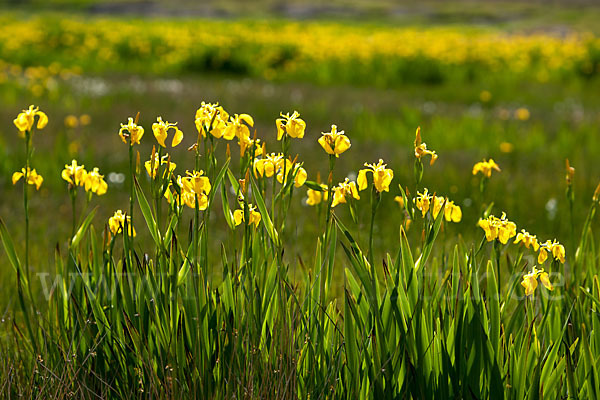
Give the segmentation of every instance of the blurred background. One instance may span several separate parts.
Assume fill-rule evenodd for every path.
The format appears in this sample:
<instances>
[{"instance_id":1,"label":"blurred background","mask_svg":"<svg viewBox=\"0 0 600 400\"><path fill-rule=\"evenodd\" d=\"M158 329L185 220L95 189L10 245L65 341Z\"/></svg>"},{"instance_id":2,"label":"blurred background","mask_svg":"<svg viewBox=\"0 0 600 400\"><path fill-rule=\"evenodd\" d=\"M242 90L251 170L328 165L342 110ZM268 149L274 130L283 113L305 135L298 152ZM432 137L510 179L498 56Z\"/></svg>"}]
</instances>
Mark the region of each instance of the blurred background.
<instances>
[{"instance_id":1,"label":"blurred background","mask_svg":"<svg viewBox=\"0 0 600 400\"><path fill-rule=\"evenodd\" d=\"M388 1L384 0L320 1L184 1L6 0L0 4L0 214L15 238L23 237L22 190L11 183L11 174L24 165L24 145L11 122L21 110L35 103L51 120L45 130L35 133L34 167L46 180L31 202L33 235L36 248L32 268L41 271L52 269L54 247L63 247L70 230L70 201L60 170L74 158L87 167L99 167L109 185L107 195L93 199L89 207L100 206L94 224L100 230L116 209L127 209L127 148L117 135L120 124L138 112L146 134L139 149L142 162L148 159L155 141L150 128L157 116L179 124L185 135L183 144L170 151L181 175L193 166L193 155L185 150L197 139L193 116L202 101L218 102L231 113L248 113L254 117L258 136L267 142L267 151L277 151L275 120L280 114L297 110L308 124L305 139L293 142L291 151L298 154L312 180L325 175L329 164L316 139L335 123L352 140L352 148L339 158L336 180L355 176L364 163L384 159L396 173L389 196L385 194L375 233L377 249L395 252L402 212L392 198L399 193L397 184L413 189L413 140L419 125L425 142L440 155L434 166L426 165L423 183L432 192L447 196L463 208L463 222L445 227L446 237L480 237L482 233L476 226L482 204L494 203L493 214L507 213L508 217L543 240L556 238L570 248L573 238L565 192L565 159L575 168L573 221L580 227L600 178L600 137L600 7L596 1ZM304 204L305 190L300 189L290 220L291 236L308 240L294 240L291 258L312 258L317 231L314 211ZM494 158L503 171L492 176L483 199L471 167L484 158ZM0 255L0 290L14 282L4 255ZM213 212L215 243L226 235L223 217ZM362 237L369 217L360 214L357 230ZM237 143L231 142L233 156L238 155ZM335 210L348 219L347 209ZM362 208L368 211L367 194Z\"/></svg>"}]
</instances>

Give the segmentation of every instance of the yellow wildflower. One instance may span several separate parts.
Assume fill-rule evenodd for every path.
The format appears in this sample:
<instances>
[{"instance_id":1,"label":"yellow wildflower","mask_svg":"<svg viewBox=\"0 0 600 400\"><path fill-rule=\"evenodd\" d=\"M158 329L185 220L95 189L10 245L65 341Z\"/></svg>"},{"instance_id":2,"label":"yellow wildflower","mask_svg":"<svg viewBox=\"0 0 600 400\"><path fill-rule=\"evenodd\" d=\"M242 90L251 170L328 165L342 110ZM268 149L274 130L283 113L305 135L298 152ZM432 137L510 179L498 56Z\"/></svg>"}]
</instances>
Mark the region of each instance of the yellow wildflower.
<instances>
[{"instance_id":1,"label":"yellow wildflower","mask_svg":"<svg viewBox=\"0 0 600 400\"><path fill-rule=\"evenodd\" d=\"M151 158L151 159L145 162L145 168L149 176L154 179L159 170L159 166L162 165L167 164L169 173L173 171L176 167L176 164L170 161L170 158L168 154L166 154L161 158L160 163L158 157L158 153L155 152Z\"/></svg>"},{"instance_id":2,"label":"yellow wildflower","mask_svg":"<svg viewBox=\"0 0 600 400\"><path fill-rule=\"evenodd\" d=\"M35 169L26 168L22 168L21 172L15 172L12 176L12 182L14 186L23 176L26 183L31 185L35 185L38 191L43 182L43 177L37 173Z\"/></svg>"},{"instance_id":3,"label":"yellow wildflower","mask_svg":"<svg viewBox=\"0 0 600 400\"><path fill-rule=\"evenodd\" d=\"M538 250L540 246L537 239L536 235L532 235L523 229L518 233L514 242L515 244L519 243L523 243L528 250L531 246L532 247L534 251L539 251Z\"/></svg>"},{"instance_id":4,"label":"yellow wildflower","mask_svg":"<svg viewBox=\"0 0 600 400\"><path fill-rule=\"evenodd\" d=\"M534 265L531 272L523 276L523 280L521 284L525 289L526 296L532 296L534 293L538 285L538 278L545 287L550 291L555 290L549 279L548 273L544 272L543 268L542 270L537 270Z\"/></svg>"},{"instance_id":5,"label":"yellow wildflower","mask_svg":"<svg viewBox=\"0 0 600 400\"><path fill-rule=\"evenodd\" d=\"M250 216L248 221L248 225L254 224L256 229L261 221L261 215L252 204L248 205L249 211ZM235 224L236 226L240 225L243 220L245 220L244 211L243 209L239 209L234 211L233 215Z\"/></svg>"},{"instance_id":6,"label":"yellow wildflower","mask_svg":"<svg viewBox=\"0 0 600 400\"><path fill-rule=\"evenodd\" d=\"M163 121L161 117L157 117L157 122L152 125L152 129L158 143L164 148L166 148L165 142L169 130L172 129L174 130L174 134L171 146L175 147L180 144L183 138L183 132L178 128L176 123L170 123L167 121Z\"/></svg>"},{"instance_id":7,"label":"yellow wildflower","mask_svg":"<svg viewBox=\"0 0 600 400\"><path fill-rule=\"evenodd\" d=\"M564 246L559 243L557 240L552 241L548 240L541 244L539 248L538 263L543 264L548 257L548 252L551 253L554 258L558 260L562 263L565 263L565 250Z\"/></svg>"},{"instance_id":8,"label":"yellow wildflower","mask_svg":"<svg viewBox=\"0 0 600 400\"><path fill-rule=\"evenodd\" d=\"M202 175L205 173L201 170L199 171L186 171L187 176L182 178L182 182L184 190L190 192L197 194L209 194L211 189L211 184L209 178Z\"/></svg>"},{"instance_id":9,"label":"yellow wildflower","mask_svg":"<svg viewBox=\"0 0 600 400\"><path fill-rule=\"evenodd\" d=\"M518 120L525 121L529 119L530 117L530 112L527 108L521 107L516 110L515 111L514 115Z\"/></svg>"},{"instance_id":10,"label":"yellow wildflower","mask_svg":"<svg viewBox=\"0 0 600 400\"><path fill-rule=\"evenodd\" d=\"M32 105L30 105L28 109L21 112L13 122L14 124L21 133L31 130L34 124L36 115L39 117L37 123L37 129L41 130L47 125L48 119L45 113L39 110L39 108Z\"/></svg>"},{"instance_id":11,"label":"yellow wildflower","mask_svg":"<svg viewBox=\"0 0 600 400\"><path fill-rule=\"evenodd\" d=\"M414 144L415 150L415 157L419 159L427 155L431 155L430 165L434 164L438 157L435 151L427 149L427 145L424 143L422 143L420 130L419 126L416 131L416 136Z\"/></svg>"},{"instance_id":12,"label":"yellow wildflower","mask_svg":"<svg viewBox=\"0 0 600 400\"><path fill-rule=\"evenodd\" d=\"M240 147L240 155L243 156L245 155L246 149L250 148L250 149L254 148L254 157L258 157L263 155L263 149L262 144L260 139L252 139L248 136L243 136L239 138L238 143Z\"/></svg>"},{"instance_id":13,"label":"yellow wildflower","mask_svg":"<svg viewBox=\"0 0 600 400\"><path fill-rule=\"evenodd\" d=\"M99 173L99 169L96 167L91 171L86 174L84 187L87 192L91 191L97 195L104 195L107 191L107 183L103 180L104 176Z\"/></svg>"},{"instance_id":14,"label":"yellow wildflower","mask_svg":"<svg viewBox=\"0 0 600 400\"><path fill-rule=\"evenodd\" d=\"M502 244L506 244L508 240L516 235L516 223L506 220L506 215L503 211L501 218L498 218L494 216L490 216L486 219L479 220L478 224L485 232L487 241L491 241L497 238Z\"/></svg>"},{"instance_id":15,"label":"yellow wildflower","mask_svg":"<svg viewBox=\"0 0 600 400\"><path fill-rule=\"evenodd\" d=\"M227 140L231 140L235 137L241 138L250 136L250 132L248 126L253 127L254 123L253 119L250 115L246 114L234 114L230 122L224 129L222 137Z\"/></svg>"},{"instance_id":16,"label":"yellow wildflower","mask_svg":"<svg viewBox=\"0 0 600 400\"><path fill-rule=\"evenodd\" d=\"M292 115L280 113L280 116L283 118L276 119L277 135L277 140L281 140L285 133L292 138L303 138L305 131L306 125L305 121L298 117L301 115L295 110Z\"/></svg>"},{"instance_id":17,"label":"yellow wildflower","mask_svg":"<svg viewBox=\"0 0 600 400\"><path fill-rule=\"evenodd\" d=\"M323 188L323 191L316 190L310 189L307 190L307 197L306 204L310 206L313 206L319 204L323 201L327 201L328 199L328 189L326 185L324 184L320 184L321 188Z\"/></svg>"},{"instance_id":18,"label":"yellow wildflower","mask_svg":"<svg viewBox=\"0 0 600 400\"><path fill-rule=\"evenodd\" d=\"M82 186L84 185L87 173L85 169L84 170L84 165L78 165L76 160L72 160L71 165L67 164L61 174L62 178L70 184L74 186Z\"/></svg>"},{"instance_id":19,"label":"yellow wildflower","mask_svg":"<svg viewBox=\"0 0 600 400\"><path fill-rule=\"evenodd\" d=\"M479 162L474 165L472 172L473 176L480 172L485 176L488 178L491 177L492 171L493 170L500 172L501 170L496 162L492 159L489 159L487 162L485 159L481 162Z\"/></svg>"},{"instance_id":20,"label":"yellow wildflower","mask_svg":"<svg viewBox=\"0 0 600 400\"><path fill-rule=\"evenodd\" d=\"M265 158L255 159L253 167L256 177L260 176L263 177L272 177L276 173L278 173L280 168L282 168L284 160L282 152L278 154L272 153L265 156Z\"/></svg>"},{"instance_id":21,"label":"yellow wildflower","mask_svg":"<svg viewBox=\"0 0 600 400\"><path fill-rule=\"evenodd\" d=\"M129 229L129 235L134 237L136 236L136 232L134 228L131 224L131 216L123 214L122 210L117 210L112 217L110 217L108 222L110 231L113 235L117 235L117 234L122 232L126 221L128 225Z\"/></svg>"},{"instance_id":22,"label":"yellow wildflower","mask_svg":"<svg viewBox=\"0 0 600 400\"><path fill-rule=\"evenodd\" d=\"M223 136L224 132L228 125L229 115L223 108L216 103L213 104L202 102L200 108L196 111L195 120L195 124L198 131L204 138L207 132L217 138L221 138Z\"/></svg>"},{"instance_id":23,"label":"yellow wildflower","mask_svg":"<svg viewBox=\"0 0 600 400\"><path fill-rule=\"evenodd\" d=\"M121 127L119 131L119 135L124 143L127 143L127 139L129 138L131 147L135 144L140 144L140 141L144 133L144 128L140 126L135 123L133 118L129 117L127 124L121 124Z\"/></svg>"},{"instance_id":24,"label":"yellow wildflower","mask_svg":"<svg viewBox=\"0 0 600 400\"><path fill-rule=\"evenodd\" d=\"M350 141L343 131L337 131L337 126L332 124L330 132L323 132L321 137L318 140L319 143L326 152L331 155L335 155L337 158L342 153L349 149L351 145Z\"/></svg>"},{"instance_id":25,"label":"yellow wildflower","mask_svg":"<svg viewBox=\"0 0 600 400\"><path fill-rule=\"evenodd\" d=\"M379 193L384 191L389 192L389 186L393 178L393 169L386 169L386 165L381 158L377 164L370 164L366 163L364 164L367 168L360 170L357 179L358 188L360 191L364 190L367 186L367 180L366 176L367 172L371 172L373 175L374 186Z\"/></svg>"},{"instance_id":26,"label":"yellow wildflower","mask_svg":"<svg viewBox=\"0 0 600 400\"><path fill-rule=\"evenodd\" d=\"M295 174L294 179L294 185L296 188L303 186L307 179L307 173L305 169L298 164L293 164L291 160L286 160L285 168L284 169L282 165L279 169L279 171L277 175L277 179L280 184L283 184L284 178L283 180L284 170L285 169L285 176L286 174L285 180L287 183L287 177L291 174L289 173Z\"/></svg>"},{"instance_id":27,"label":"yellow wildflower","mask_svg":"<svg viewBox=\"0 0 600 400\"><path fill-rule=\"evenodd\" d=\"M355 182L350 182L347 177L344 182L341 182L338 186L333 188L333 198L331 207L334 207L341 203L346 203L346 198L350 196L357 200L360 200L360 198Z\"/></svg>"},{"instance_id":28,"label":"yellow wildflower","mask_svg":"<svg viewBox=\"0 0 600 400\"><path fill-rule=\"evenodd\" d=\"M428 194L428 190L429 189L425 188L423 193L417 192L417 196L415 199L414 198L416 207L422 212L422 216L425 217L426 214L429 210L433 196L432 196Z\"/></svg>"}]
</instances>

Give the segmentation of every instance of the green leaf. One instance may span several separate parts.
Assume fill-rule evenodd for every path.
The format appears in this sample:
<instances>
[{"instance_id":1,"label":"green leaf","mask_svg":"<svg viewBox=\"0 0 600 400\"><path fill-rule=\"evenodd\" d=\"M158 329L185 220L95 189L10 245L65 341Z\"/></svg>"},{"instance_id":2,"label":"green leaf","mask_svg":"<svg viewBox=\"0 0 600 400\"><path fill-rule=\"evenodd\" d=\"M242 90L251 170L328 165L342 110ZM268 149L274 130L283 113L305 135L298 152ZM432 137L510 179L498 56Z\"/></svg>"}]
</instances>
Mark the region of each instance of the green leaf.
<instances>
[{"instance_id":1,"label":"green leaf","mask_svg":"<svg viewBox=\"0 0 600 400\"><path fill-rule=\"evenodd\" d=\"M278 234L274 226L267 210L267 208L258 186L253 176L250 174L251 185L252 183L253 196L256 202L261 215L262 221L266 229L269 236L277 248L279 246L279 239Z\"/></svg>"},{"instance_id":2,"label":"green leaf","mask_svg":"<svg viewBox=\"0 0 600 400\"><path fill-rule=\"evenodd\" d=\"M71 246L72 248L76 248L79 244L84 236L92 221L98 208L98 206L97 206L89 213L81 225L77 232L73 237L71 242Z\"/></svg>"},{"instance_id":3,"label":"green leaf","mask_svg":"<svg viewBox=\"0 0 600 400\"><path fill-rule=\"evenodd\" d=\"M135 188L139 205L151 235L154 240L155 244L160 247L162 243L156 222L153 215L150 207L146 199L137 179L135 179Z\"/></svg>"}]
</instances>

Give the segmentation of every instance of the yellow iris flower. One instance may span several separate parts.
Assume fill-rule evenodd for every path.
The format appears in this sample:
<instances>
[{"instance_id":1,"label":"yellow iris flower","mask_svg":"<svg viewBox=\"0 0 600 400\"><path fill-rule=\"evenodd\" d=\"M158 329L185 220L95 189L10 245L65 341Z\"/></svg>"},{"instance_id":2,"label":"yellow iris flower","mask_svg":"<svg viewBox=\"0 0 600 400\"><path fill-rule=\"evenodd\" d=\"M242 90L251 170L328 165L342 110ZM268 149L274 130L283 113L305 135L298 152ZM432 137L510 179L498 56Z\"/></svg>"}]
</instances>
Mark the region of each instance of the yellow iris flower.
<instances>
[{"instance_id":1,"label":"yellow iris flower","mask_svg":"<svg viewBox=\"0 0 600 400\"><path fill-rule=\"evenodd\" d=\"M364 164L367 168L360 170L357 178L358 190L360 191L364 190L367 186L367 181L366 174L369 172L373 174L373 179L375 188L379 193L384 191L389 192L389 186L393 178L393 169L386 169L386 165L381 158L377 164L370 164L366 163Z\"/></svg>"},{"instance_id":2,"label":"yellow iris flower","mask_svg":"<svg viewBox=\"0 0 600 400\"><path fill-rule=\"evenodd\" d=\"M208 206L208 198L207 194L210 189L210 183L201 178L209 179L200 175L203 171L197 172L196 171L190 175L192 176L185 177L177 176L176 183L179 189L178 191L171 191L172 184L169 184L169 189L164 193L169 203L175 202L175 204L184 204L190 208L195 209L196 205L196 197L198 197L198 210L205 210ZM198 192L194 190L199 190Z\"/></svg>"},{"instance_id":3,"label":"yellow iris flower","mask_svg":"<svg viewBox=\"0 0 600 400\"><path fill-rule=\"evenodd\" d=\"M261 215L252 204L248 205L249 211L250 216L248 221L248 225L254 224L255 228L257 228L261 220ZM242 221L245 221L244 210L242 209L236 209L233 214L235 225L236 226L240 225Z\"/></svg>"},{"instance_id":4,"label":"yellow iris flower","mask_svg":"<svg viewBox=\"0 0 600 400\"><path fill-rule=\"evenodd\" d=\"M144 128L140 126L135 123L133 118L129 117L127 124L121 124L121 127L119 131L119 135L123 142L127 144L127 139L129 138L131 147L135 144L140 144L140 141L144 133Z\"/></svg>"},{"instance_id":5,"label":"yellow iris flower","mask_svg":"<svg viewBox=\"0 0 600 400\"><path fill-rule=\"evenodd\" d=\"M182 178L182 182L184 190L190 192L197 194L209 194L211 189L211 184L209 178L203 175L205 173L201 170L199 171L186 171L187 176Z\"/></svg>"},{"instance_id":6,"label":"yellow iris flower","mask_svg":"<svg viewBox=\"0 0 600 400\"><path fill-rule=\"evenodd\" d=\"M171 146L175 147L180 144L183 138L183 132L177 127L177 123L170 123L167 121L163 121L161 116L157 117L157 122L152 125L152 129L155 137L158 143L164 148L166 148L165 141L167 137L169 129L174 129L174 134Z\"/></svg>"},{"instance_id":7,"label":"yellow iris flower","mask_svg":"<svg viewBox=\"0 0 600 400\"><path fill-rule=\"evenodd\" d=\"M61 174L62 178L66 181L73 186L80 186L84 185L86 179L87 173L85 169L84 170L84 165L78 165L76 160L72 160L72 164L66 164Z\"/></svg>"},{"instance_id":8,"label":"yellow iris flower","mask_svg":"<svg viewBox=\"0 0 600 400\"><path fill-rule=\"evenodd\" d=\"M107 191L107 183L103 180L104 176L99 173L99 169L96 167L91 171L87 172L85 180L84 187L87 192L91 191L97 195L104 195Z\"/></svg>"},{"instance_id":9,"label":"yellow iris flower","mask_svg":"<svg viewBox=\"0 0 600 400\"><path fill-rule=\"evenodd\" d=\"M565 263L565 247L555 240L553 241L548 240L541 244L539 250L538 261L539 265L544 263L548 257L548 253L551 253L554 258L558 260L562 263Z\"/></svg>"},{"instance_id":10,"label":"yellow iris flower","mask_svg":"<svg viewBox=\"0 0 600 400\"><path fill-rule=\"evenodd\" d=\"M532 235L523 229L518 233L514 242L514 244L521 243L527 248L529 249L531 245L531 247L534 251L538 251L538 250L540 246L538 241L536 235Z\"/></svg>"},{"instance_id":11,"label":"yellow iris flower","mask_svg":"<svg viewBox=\"0 0 600 400\"><path fill-rule=\"evenodd\" d=\"M521 284L525 289L526 296L532 296L534 293L538 285L538 278L543 285L550 291L555 290L549 279L548 273L544 272L544 269L539 270L534 267L531 272L524 275Z\"/></svg>"},{"instance_id":12,"label":"yellow iris flower","mask_svg":"<svg viewBox=\"0 0 600 400\"><path fill-rule=\"evenodd\" d=\"M13 121L14 124L17 128L21 134L31 130L35 122L35 117L38 117L37 125L37 129L40 130L44 128L48 123L48 119L45 113L41 111L39 111L39 107L37 107L30 105L28 109L21 112Z\"/></svg>"},{"instance_id":13,"label":"yellow iris flower","mask_svg":"<svg viewBox=\"0 0 600 400\"><path fill-rule=\"evenodd\" d=\"M243 136L239 138L238 143L240 147L240 156L244 156L247 149L250 148L250 149L254 148L254 157L258 157L263 155L263 149L262 144L260 139L252 139L248 136Z\"/></svg>"},{"instance_id":14,"label":"yellow iris flower","mask_svg":"<svg viewBox=\"0 0 600 400\"><path fill-rule=\"evenodd\" d=\"M283 153L275 154L277 153L266 154L265 158L257 159L254 160L253 168L256 177L260 176L263 177L272 177L276 173L278 173L279 169L282 168L284 162Z\"/></svg>"},{"instance_id":15,"label":"yellow iris flower","mask_svg":"<svg viewBox=\"0 0 600 400\"><path fill-rule=\"evenodd\" d=\"M254 125L254 120L250 115L246 114L234 114L229 123L224 129L222 137L227 140L231 140L235 137L241 138L250 136L250 132L248 126L253 127Z\"/></svg>"},{"instance_id":16,"label":"yellow iris flower","mask_svg":"<svg viewBox=\"0 0 600 400\"><path fill-rule=\"evenodd\" d=\"M435 196L433 202L432 215L433 219L436 219L443 206L444 210L444 217L447 222L453 222L457 223L461 221L462 217L462 212L461 207L454 204L454 202L446 198L439 196Z\"/></svg>"},{"instance_id":17,"label":"yellow iris flower","mask_svg":"<svg viewBox=\"0 0 600 400\"><path fill-rule=\"evenodd\" d=\"M357 200L360 200L360 198L355 182L350 182L347 177L344 182L341 182L338 186L334 187L333 191L333 198L331 207L334 207L342 203L346 203L346 197L352 197Z\"/></svg>"},{"instance_id":18,"label":"yellow iris flower","mask_svg":"<svg viewBox=\"0 0 600 400\"><path fill-rule=\"evenodd\" d=\"M109 228L112 234L116 236L118 234L122 232L125 225L126 220L129 228L129 234L134 237L136 236L136 232L134 228L131 224L131 217L127 215L127 217L121 210L117 210L112 217L110 217L108 222Z\"/></svg>"},{"instance_id":19,"label":"yellow iris flower","mask_svg":"<svg viewBox=\"0 0 600 400\"><path fill-rule=\"evenodd\" d=\"M38 191L43 182L43 177L37 173L35 169L26 168L22 168L21 172L15 172L12 176L12 182L14 186L21 178L24 178L26 183L31 185L35 185Z\"/></svg>"},{"instance_id":20,"label":"yellow iris flower","mask_svg":"<svg viewBox=\"0 0 600 400\"><path fill-rule=\"evenodd\" d=\"M427 149L427 145L424 143L422 143L420 128L419 126L416 131L416 135L414 144L415 150L415 156L418 160L427 155L431 155L430 165L434 164L438 157L435 151Z\"/></svg>"},{"instance_id":21,"label":"yellow iris flower","mask_svg":"<svg viewBox=\"0 0 600 400\"><path fill-rule=\"evenodd\" d=\"M504 212L503 211L501 218L490 216L486 219L479 220L478 224L485 232L487 241L491 241L497 238L502 244L506 244L508 240L516 235L516 224L513 222L507 220Z\"/></svg>"},{"instance_id":22,"label":"yellow iris flower","mask_svg":"<svg viewBox=\"0 0 600 400\"><path fill-rule=\"evenodd\" d=\"M310 206L314 206L321 203L323 201L327 201L328 199L328 189L326 185L324 184L320 184L321 188L325 189L323 190L325 191L321 191L310 189L307 190L307 197L306 204Z\"/></svg>"},{"instance_id":23,"label":"yellow iris flower","mask_svg":"<svg viewBox=\"0 0 600 400\"><path fill-rule=\"evenodd\" d=\"M493 170L500 172L501 170L496 162L492 159L489 159L487 162L485 159L481 162L479 162L474 165L472 172L473 175L476 175L477 173L481 173L488 178L491 177L492 171Z\"/></svg>"},{"instance_id":24,"label":"yellow iris flower","mask_svg":"<svg viewBox=\"0 0 600 400\"><path fill-rule=\"evenodd\" d=\"M307 173L305 169L298 164L293 164L290 160L286 160L285 174L286 174L285 180L287 183L287 179L290 174L295 174L294 181L294 186L297 188L301 187L306 182L307 178ZM283 182L284 168L280 167L279 171L277 174L277 179L280 184L284 184Z\"/></svg>"},{"instance_id":25,"label":"yellow iris flower","mask_svg":"<svg viewBox=\"0 0 600 400\"><path fill-rule=\"evenodd\" d=\"M295 110L292 115L280 113L280 116L283 118L276 119L277 135L277 140L281 140L285 134L293 138L303 138L305 131L306 125L305 121L298 117L301 115Z\"/></svg>"},{"instance_id":26,"label":"yellow iris flower","mask_svg":"<svg viewBox=\"0 0 600 400\"><path fill-rule=\"evenodd\" d=\"M206 137L206 132L208 132L216 138L220 138L223 136L224 132L228 125L229 115L223 108L216 103L213 104L202 102L200 108L196 111L195 118L195 124L198 131L203 137Z\"/></svg>"},{"instance_id":27,"label":"yellow iris flower","mask_svg":"<svg viewBox=\"0 0 600 400\"><path fill-rule=\"evenodd\" d=\"M319 143L326 152L331 155L335 155L337 158L342 153L349 149L351 145L350 141L343 131L337 131L337 126L332 124L330 132L323 132L321 137L318 140Z\"/></svg>"},{"instance_id":28,"label":"yellow iris flower","mask_svg":"<svg viewBox=\"0 0 600 400\"><path fill-rule=\"evenodd\" d=\"M416 207L422 212L422 217L425 217L426 213L429 211L431 203L433 199L433 196L428 193L428 189L426 188L425 188L423 193L417 192L417 197L414 199Z\"/></svg>"},{"instance_id":29,"label":"yellow iris flower","mask_svg":"<svg viewBox=\"0 0 600 400\"><path fill-rule=\"evenodd\" d=\"M154 153L150 160L146 161L144 165L147 172L150 177L154 179L159 169L160 165L168 164L168 173L172 172L176 167L175 163L171 162L168 154L163 155L159 163L158 153Z\"/></svg>"}]
</instances>

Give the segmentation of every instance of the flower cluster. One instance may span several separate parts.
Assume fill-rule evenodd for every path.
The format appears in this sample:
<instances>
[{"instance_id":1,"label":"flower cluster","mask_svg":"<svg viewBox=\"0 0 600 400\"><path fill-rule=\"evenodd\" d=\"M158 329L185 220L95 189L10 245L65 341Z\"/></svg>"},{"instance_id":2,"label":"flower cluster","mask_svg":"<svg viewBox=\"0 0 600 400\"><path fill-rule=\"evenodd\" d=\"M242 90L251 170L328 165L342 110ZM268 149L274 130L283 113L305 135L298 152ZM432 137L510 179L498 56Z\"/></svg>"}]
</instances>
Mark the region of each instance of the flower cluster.
<instances>
[{"instance_id":1,"label":"flower cluster","mask_svg":"<svg viewBox=\"0 0 600 400\"><path fill-rule=\"evenodd\" d=\"M211 184L209 178L204 175L204 171L200 170L201 171L186 171L186 176L184 177L178 176L176 180L177 187L173 192L172 184L169 184L169 189L164 193L169 203L184 204L193 209L196 209L196 197L198 200L198 210L205 210L208 206L208 195L211 189Z\"/></svg>"},{"instance_id":2,"label":"flower cluster","mask_svg":"<svg viewBox=\"0 0 600 400\"><path fill-rule=\"evenodd\" d=\"M14 186L21 178L24 178L25 182L28 184L36 186L36 190L39 190L43 182L43 177L37 173L35 169L26 168L22 168L21 172L15 172L12 176L12 182Z\"/></svg>"},{"instance_id":3,"label":"flower cluster","mask_svg":"<svg viewBox=\"0 0 600 400\"><path fill-rule=\"evenodd\" d=\"M131 223L131 218L129 215L125 215L121 210L117 210L112 217L109 218L108 223L109 228L111 233L116 236L117 234L122 233L126 224L128 227L129 236L136 237L136 232L134 228Z\"/></svg>"},{"instance_id":4,"label":"flower cluster","mask_svg":"<svg viewBox=\"0 0 600 400\"><path fill-rule=\"evenodd\" d=\"M101 196L107 192L107 184L104 180L104 175L101 175L97 166L90 171L86 171L83 165L78 165L77 160L72 160L72 164L66 164L61 174L62 178L69 183L70 188L74 188L78 186L83 186L86 192L91 192Z\"/></svg>"},{"instance_id":5,"label":"flower cluster","mask_svg":"<svg viewBox=\"0 0 600 400\"><path fill-rule=\"evenodd\" d=\"M516 224L506 219L506 214L503 212L500 219L494 216L489 216L488 218L479 220L478 225L480 227L485 231L486 238L488 241L492 241L497 238L502 244L506 244L508 240L516 235Z\"/></svg>"},{"instance_id":6,"label":"flower cluster","mask_svg":"<svg viewBox=\"0 0 600 400\"><path fill-rule=\"evenodd\" d=\"M532 296L534 293L538 285L538 280L550 291L555 290L549 279L548 273L543 271L545 269L537 270L534 265L531 272L524 275L521 284L525 289L526 296Z\"/></svg>"},{"instance_id":7,"label":"flower cluster","mask_svg":"<svg viewBox=\"0 0 600 400\"><path fill-rule=\"evenodd\" d=\"M430 195L427 188L425 188L423 193L417 192L417 197L413 200L417 209L421 211L423 218L429 210L433 219L436 219L442 209L443 209L445 221L459 223L462 219L462 209L452 201L447 198L440 196ZM402 200L401 196L397 201Z\"/></svg>"}]
</instances>

